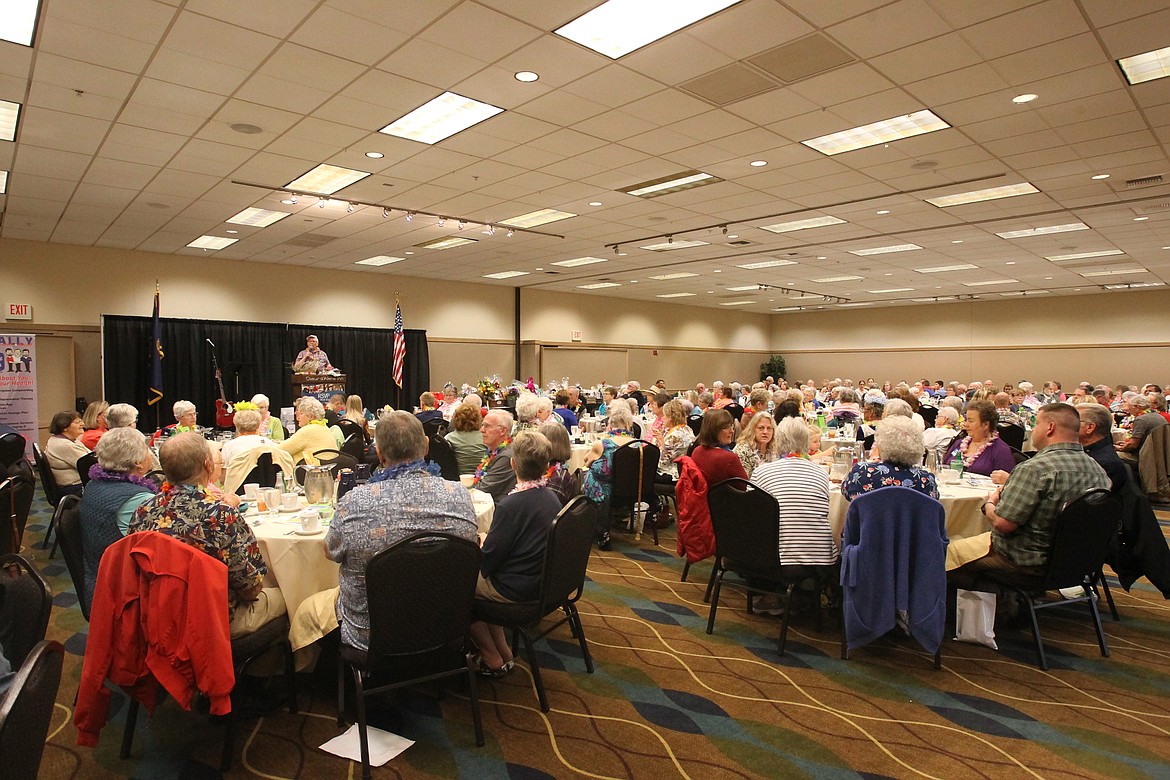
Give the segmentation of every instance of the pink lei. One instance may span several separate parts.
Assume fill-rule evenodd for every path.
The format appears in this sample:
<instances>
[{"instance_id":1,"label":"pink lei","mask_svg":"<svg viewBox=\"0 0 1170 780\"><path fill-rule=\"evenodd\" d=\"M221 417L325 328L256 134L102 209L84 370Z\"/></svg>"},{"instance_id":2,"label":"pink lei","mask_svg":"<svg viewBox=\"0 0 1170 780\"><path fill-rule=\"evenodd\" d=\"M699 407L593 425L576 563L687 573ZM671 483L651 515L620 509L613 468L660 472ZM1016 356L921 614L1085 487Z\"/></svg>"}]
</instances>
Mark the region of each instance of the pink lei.
<instances>
[{"instance_id":1,"label":"pink lei","mask_svg":"<svg viewBox=\"0 0 1170 780\"><path fill-rule=\"evenodd\" d=\"M999 437L997 432L993 432L973 453L969 451L970 445L972 440L969 435L964 439L960 446L960 451L965 469L969 469L988 447L990 447Z\"/></svg>"}]
</instances>

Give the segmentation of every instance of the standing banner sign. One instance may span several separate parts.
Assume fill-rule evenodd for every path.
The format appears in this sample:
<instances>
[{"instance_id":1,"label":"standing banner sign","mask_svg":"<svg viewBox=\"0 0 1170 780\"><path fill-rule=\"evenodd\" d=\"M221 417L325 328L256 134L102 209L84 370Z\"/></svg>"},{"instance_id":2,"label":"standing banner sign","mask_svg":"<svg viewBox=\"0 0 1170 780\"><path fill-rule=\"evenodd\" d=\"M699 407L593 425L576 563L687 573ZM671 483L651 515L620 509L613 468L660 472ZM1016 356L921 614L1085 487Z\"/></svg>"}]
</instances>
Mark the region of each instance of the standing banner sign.
<instances>
[{"instance_id":1,"label":"standing banner sign","mask_svg":"<svg viewBox=\"0 0 1170 780\"><path fill-rule=\"evenodd\" d=\"M37 441L37 404L35 335L0 334L0 354L3 358L3 365L0 369L0 422L15 429L26 438L26 457L31 458L33 442Z\"/></svg>"}]
</instances>

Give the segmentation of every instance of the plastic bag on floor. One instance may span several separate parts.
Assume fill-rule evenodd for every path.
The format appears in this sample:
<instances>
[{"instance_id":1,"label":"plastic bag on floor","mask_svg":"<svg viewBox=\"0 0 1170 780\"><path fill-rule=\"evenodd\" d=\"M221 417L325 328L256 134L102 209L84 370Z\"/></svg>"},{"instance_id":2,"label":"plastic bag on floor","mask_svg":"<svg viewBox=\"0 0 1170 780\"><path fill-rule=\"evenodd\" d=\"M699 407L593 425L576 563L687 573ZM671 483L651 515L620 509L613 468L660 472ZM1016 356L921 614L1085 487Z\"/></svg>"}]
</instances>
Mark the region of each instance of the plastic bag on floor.
<instances>
[{"instance_id":1,"label":"plastic bag on floor","mask_svg":"<svg viewBox=\"0 0 1170 780\"><path fill-rule=\"evenodd\" d=\"M956 597L956 640L981 644L997 650L995 639L994 625L996 606L996 594L958 589Z\"/></svg>"}]
</instances>

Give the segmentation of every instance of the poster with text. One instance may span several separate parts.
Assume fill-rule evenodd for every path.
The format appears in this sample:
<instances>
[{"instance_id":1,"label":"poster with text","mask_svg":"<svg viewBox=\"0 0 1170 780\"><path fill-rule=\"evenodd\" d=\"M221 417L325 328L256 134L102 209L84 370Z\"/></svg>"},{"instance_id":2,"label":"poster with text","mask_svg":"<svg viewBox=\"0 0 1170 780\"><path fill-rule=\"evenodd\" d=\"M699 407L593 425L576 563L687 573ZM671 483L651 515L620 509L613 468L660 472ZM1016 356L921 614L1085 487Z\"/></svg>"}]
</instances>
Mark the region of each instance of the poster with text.
<instances>
[{"instance_id":1,"label":"poster with text","mask_svg":"<svg viewBox=\"0 0 1170 780\"><path fill-rule=\"evenodd\" d=\"M0 425L9 426L26 438L26 457L31 458L31 445L37 438L37 404L35 335L0 334L0 355L4 364L0 367Z\"/></svg>"}]
</instances>

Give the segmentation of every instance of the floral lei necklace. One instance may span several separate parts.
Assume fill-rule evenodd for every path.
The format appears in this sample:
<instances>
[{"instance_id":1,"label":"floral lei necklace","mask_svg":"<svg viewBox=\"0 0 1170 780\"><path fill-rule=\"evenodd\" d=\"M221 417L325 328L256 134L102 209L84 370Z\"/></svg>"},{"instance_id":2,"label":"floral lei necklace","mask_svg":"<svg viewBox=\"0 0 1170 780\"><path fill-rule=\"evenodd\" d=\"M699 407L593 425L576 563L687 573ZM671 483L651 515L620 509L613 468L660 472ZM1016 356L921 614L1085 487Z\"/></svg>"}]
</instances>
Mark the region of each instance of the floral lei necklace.
<instances>
[{"instance_id":1,"label":"floral lei necklace","mask_svg":"<svg viewBox=\"0 0 1170 780\"><path fill-rule=\"evenodd\" d=\"M482 478L487 467L494 458L498 455L500 451L510 446L512 439L509 437L503 440L500 445L488 452L487 456L482 459L475 471L475 475L474 480L477 485Z\"/></svg>"},{"instance_id":2,"label":"floral lei necklace","mask_svg":"<svg viewBox=\"0 0 1170 780\"><path fill-rule=\"evenodd\" d=\"M983 452L995 442L999 437L997 432L993 432L973 453L969 451L972 440L970 436L965 437L960 445L960 453L962 457L964 467L969 469L976 460L981 456Z\"/></svg>"},{"instance_id":3,"label":"floral lei necklace","mask_svg":"<svg viewBox=\"0 0 1170 780\"><path fill-rule=\"evenodd\" d=\"M619 436L625 436L629 438L634 438L631 432L625 429L621 429L615 428L616 429L611 429L606 432L606 435L610 436L611 438Z\"/></svg>"},{"instance_id":4,"label":"floral lei necklace","mask_svg":"<svg viewBox=\"0 0 1170 780\"><path fill-rule=\"evenodd\" d=\"M510 491L509 495L532 489L539 488L547 486L548 482L547 476L543 476L535 480L526 480L522 481L518 480L514 488Z\"/></svg>"},{"instance_id":5,"label":"floral lei necklace","mask_svg":"<svg viewBox=\"0 0 1170 780\"><path fill-rule=\"evenodd\" d=\"M809 460L811 456L807 453L800 453L790 452L779 456L780 460L794 458Z\"/></svg>"},{"instance_id":6,"label":"floral lei necklace","mask_svg":"<svg viewBox=\"0 0 1170 780\"><path fill-rule=\"evenodd\" d=\"M433 476L441 476L441 468L435 463L419 459L384 468L370 477L367 483L375 483L397 478L407 473L418 471L422 471Z\"/></svg>"},{"instance_id":7,"label":"floral lei necklace","mask_svg":"<svg viewBox=\"0 0 1170 780\"><path fill-rule=\"evenodd\" d=\"M307 423L311 425L315 425L326 426L328 422L323 418L320 418L312 420Z\"/></svg>"}]
</instances>

